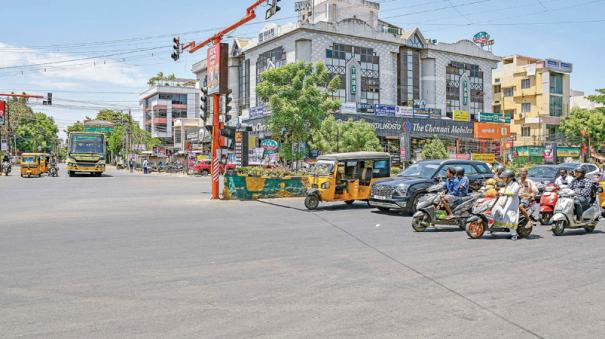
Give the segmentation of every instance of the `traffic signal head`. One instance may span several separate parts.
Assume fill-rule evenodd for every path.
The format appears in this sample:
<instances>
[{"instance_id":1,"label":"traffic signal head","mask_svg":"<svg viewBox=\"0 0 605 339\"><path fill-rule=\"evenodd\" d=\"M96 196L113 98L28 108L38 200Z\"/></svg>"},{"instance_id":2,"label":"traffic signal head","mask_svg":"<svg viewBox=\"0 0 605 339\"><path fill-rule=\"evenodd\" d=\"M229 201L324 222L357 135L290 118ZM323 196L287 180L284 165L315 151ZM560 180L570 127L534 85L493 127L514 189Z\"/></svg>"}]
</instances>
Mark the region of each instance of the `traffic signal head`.
<instances>
[{"instance_id":1,"label":"traffic signal head","mask_svg":"<svg viewBox=\"0 0 605 339\"><path fill-rule=\"evenodd\" d=\"M200 107L201 113L200 111L200 116L205 123L208 119L209 112L208 109L208 91L206 87L202 87L201 90L200 103Z\"/></svg>"},{"instance_id":2,"label":"traffic signal head","mask_svg":"<svg viewBox=\"0 0 605 339\"><path fill-rule=\"evenodd\" d=\"M270 6L270 7L266 12L266 19L268 19L275 15L281 9L278 5L278 3L282 0L268 0L267 2Z\"/></svg>"},{"instance_id":3,"label":"traffic signal head","mask_svg":"<svg viewBox=\"0 0 605 339\"><path fill-rule=\"evenodd\" d=\"M232 118L232 116L230 115L231 109L232 111L232 106L230 105L233 100L232 94L232 90L230 89L229 88L227 92L225 95L225 104L224 108L225 116L225 123L229 122Z\"/></svg>"},{"instance_id":4,"label":"traffic signal head","mask_svg":"<svg viewBox=\"0 0 605 339\"><path fill-rule=\"evenodd\" d=\"M52 93L47 93L47 97L46 100L43 100L43 105L52 105Z\"/></svg>"},{"instance_id":5,"label":"traffic signal head","mask_svg":"<svg viewBox=\"0 0 605 339\"><path fill-rule=\"evenodd\" d=\"M173 53L171 54L171 58L175 61L177 61L180 57L181 51L180 38L178 37L174 37L173 40Z\"/></svg>"}]
</instances>

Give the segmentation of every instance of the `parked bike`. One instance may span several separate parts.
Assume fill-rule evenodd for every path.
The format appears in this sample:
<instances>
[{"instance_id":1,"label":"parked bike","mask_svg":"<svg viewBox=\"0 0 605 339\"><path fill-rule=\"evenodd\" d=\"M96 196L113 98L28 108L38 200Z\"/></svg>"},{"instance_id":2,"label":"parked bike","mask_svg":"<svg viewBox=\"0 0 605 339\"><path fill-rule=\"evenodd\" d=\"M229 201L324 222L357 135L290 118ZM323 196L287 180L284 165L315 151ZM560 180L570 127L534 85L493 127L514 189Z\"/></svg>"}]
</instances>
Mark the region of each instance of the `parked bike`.
<instances>
[{"instance_id":1,"label":"parked bike","mask_svg":"<svg viewBox=\"0 0 605 339\"><path fill-rule=\"evenodd\" d=\"M575 192L569 188L564 188L560 190L558 200L554 210L553 223L551 230L555 236L559 236L564 234L565 229L577 229L584 228L587 233L593 232L597 225L601 216L601 211L599 195L598 193L601 193L602 188L595 188L592 197L590 207L583 211L580 222L576 221L574 202Z\"/></svg>"},{"instance_id":2,"label":"parked bike","mask_svg":"<svg viewBox=\"0 0 605 339\"><path fill-rule=\"evenodd\" d=\"M440 194L443 190L443 184L439 183L432 186L427 189L427 194L423 195L419 200L416 207L416 213L413 215L412 224L413 229L417 232L424 232L429 227L439 225L455 225L464 231L466 222L470 215L475 202L480 196L477 194L463 198L457 206L452 206L452 212L455 218L448 218L447 212L443 206Z\"/></svg>"}]
</instances>

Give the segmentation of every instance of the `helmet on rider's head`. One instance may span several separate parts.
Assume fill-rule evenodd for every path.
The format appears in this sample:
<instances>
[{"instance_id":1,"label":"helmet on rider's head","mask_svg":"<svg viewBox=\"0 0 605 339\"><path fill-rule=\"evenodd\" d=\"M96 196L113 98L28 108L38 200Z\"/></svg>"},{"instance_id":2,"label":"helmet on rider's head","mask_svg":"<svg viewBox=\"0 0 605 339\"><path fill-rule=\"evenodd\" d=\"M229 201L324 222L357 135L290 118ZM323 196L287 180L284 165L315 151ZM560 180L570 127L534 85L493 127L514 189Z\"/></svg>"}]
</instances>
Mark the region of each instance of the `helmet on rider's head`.
<instances>
[{"instance_id":1,"label":"helmet on rider's head","mask_svg":"<svg viewBox=\"0 0 605 339\"><path fill-rule=\"evenodd\" d=\"M580 174L585 175L587 171L585 166L583 165L579 165L581 166L577 166L574 171L576 173L582 173Z\"/></svg>"},{"instance_id":2,"label":"helmet on rider's head","mask_svg":"<svg viewBox=\"0 0 605 339\"><path fill-rule=\"evenodd\" d=\"M462 167L459 166L455 168L456 172L456 175L459 176L464 176L465 174L465 169Z\"/></svg>"},{"instance_id":3,"label":"helmet on rider's head","mask_svg":"<svg viewBox=\"0 0 605 339\"><path fill-rule=\"evenodd\" d=\"M495 173L498 175L500 175L504 170L505 169L504 166L498 163L493 167Z\"/></svg>"},{"instance_id":4,"label":"helmet on rider's head","mask_svg":"<svg viewBox=\"0 0 605 339\"><path fill-rule=\"evenodd\" d=\"M500 178L506 178L513 179L515 178L515 174L514 171L507 169L508 170L504 170L500 175Z\"/></svg>"}]
</instances>

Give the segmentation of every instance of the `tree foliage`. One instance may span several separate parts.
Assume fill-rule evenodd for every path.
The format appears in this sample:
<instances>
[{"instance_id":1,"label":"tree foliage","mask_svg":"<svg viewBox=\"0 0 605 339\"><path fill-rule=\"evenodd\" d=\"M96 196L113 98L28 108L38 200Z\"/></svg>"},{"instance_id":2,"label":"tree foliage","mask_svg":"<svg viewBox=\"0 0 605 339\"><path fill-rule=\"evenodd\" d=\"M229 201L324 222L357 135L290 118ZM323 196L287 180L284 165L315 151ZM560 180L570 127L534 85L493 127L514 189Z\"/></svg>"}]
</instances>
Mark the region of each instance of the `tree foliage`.
<instances>
[{"instance_id":1,"label":"tree foliage","mask_svg":"<svg viewBox=\"0 0 605 339\"><path fill-rule=\"evenodd\" d=\"M426 160L439 159L448 159L448 154L447 149L445 143L440 139L436 137L429 140L425 143L424 149L423 147L421 154L422 159Z\"/></svg>"},{"instance_id":2,"label":"tree foliage","mask_svg":"<svg viewBox=\"0 0 605 339\"><path fill-rule=\"evenodd\" d=\"M163 72L158 72L157 75L156 75L152 77L148 80L148 85L151 86L155 85L155 84L159 83L164 80L172 81L177 79L175 75L173 74L168 75L164 75Z\"/></svg>"},{"instance_id":3,"label":"tree foliage","mask_svg":"<svg viewBox=\"0 0 605 339\"><path fill-rule=\"evenodd\" d=\"M336 77L331 78L322 62L315 65L300 62L268 70L261 74L261 81L257 86L256 91L260 100L270 103L272 113L268 125L273 136L282 142L282 151L287 158L291 158L292 143L308 142L311 136L312 131L318 129L327 112L334 110L339 107L339 102L331 99L327 92L332 92L340 86L340 79Z\"/></svg>"},{"instance_id":4,"label":"tree foliage","mask_svg":"<svg viewBox=\"0 0 605 339\"><path fill-rule=\"evenodd\" d=\"M312 135L309 141L311 148L318 150L325 154L340 152L371 151L381 151L382 147L373 126L364 120L353 121L352 118L345 122L338 121L331 115L330 115L322 121L320 127L312 132Z\"/></svg>"},{"instance_id":5,"label":"tree foliage","mask_svg":"<svg viewBox=\"0 0 605 339\"><path fill-rule=\"evenodd\" d=\"M561 131L571 140L580 140L587 141L589 137L592 144L596 144L605 142L605 113L598 110L590 110L578 108L574 108L570 114L562 120L560 127Z\"/></svg>"},{"instance_id":6,"label":"tree foliage","mask_svg":"<svg viewBox=\"0 0 605 339\"><path fill-rule=\"evenodd\" d=\"M603 89L596 89L597 94L593 95L587 96L587 99L594 103L601 104L605 106L605 88L601 88ZM605 107L598 107L600 108L596 108L596 110L602 112L600 113L605 113Z\"/></svg>"},{"instance_id":7,"label":"tree foliage","mask_svg":"<svg viewBox=\"0 0 605 339\"><path fill-rule=\"evenodd\" d=\"M58 135L59 129L52 117L49 117L43 113L35 113L30 117L21 117L17 126L14 130L18 150L24 152L36 152L39 150L47 152L53 152L56 150L59 143Z\"/></svg>"}]
</instances>

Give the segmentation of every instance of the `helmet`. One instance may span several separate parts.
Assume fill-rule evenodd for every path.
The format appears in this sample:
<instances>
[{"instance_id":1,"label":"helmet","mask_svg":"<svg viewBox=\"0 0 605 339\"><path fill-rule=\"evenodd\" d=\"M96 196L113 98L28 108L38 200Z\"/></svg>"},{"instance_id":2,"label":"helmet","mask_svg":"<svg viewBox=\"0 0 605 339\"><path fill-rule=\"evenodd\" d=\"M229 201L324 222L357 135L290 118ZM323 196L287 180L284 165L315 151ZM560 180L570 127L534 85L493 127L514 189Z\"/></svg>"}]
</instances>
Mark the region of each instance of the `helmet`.
<instances>
[{"instance_id":1,"label":"helmet","mask_svg":"<svg viewBox=\"0 0 605 339\"><path fill-rule=\"evenodd\" d=\"M495 171L497 175L500 175L504 170L505 169L503 165L499 164L496 164L494 167Z\"/></svg>"},{"instance_id":2,"label":"helmet","mask_svg":"<svg viewBox=\"0 0 605 339\"><path fill-rule=\"evenodd\" d=\"M576 167L574 171L576 172L574 173L578 173L579 172L585 175L587 171L586 170L585 166L581 165L577 167Z\"/></svg>"},{"instance_id":3,"label":"helmet","mask_svg":"<svg viewBox=\"0 0 605 339\"><path fill-rule=\"evenodd\" d=\"M510 170L505 170L500 174L500 178L507 178L514 179L515 177L515 175L514 171Z\"/></svg>"},{"instance_id":4,"label":"helmet","mask_svg":"<svg viewBox=\"0 0 605 339\"><path fill-rule=\"evenodd\" d=\"M465 170L464 168L459 166L455 168L456 172L457 175L460 176L464 176L465 174Z\"/></svg>"}]
</instances>

